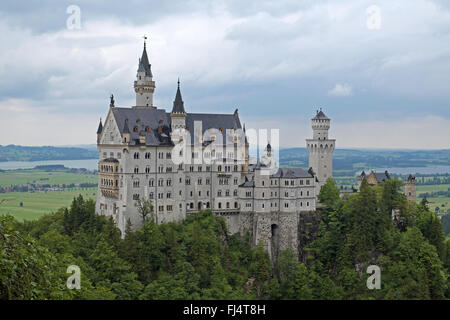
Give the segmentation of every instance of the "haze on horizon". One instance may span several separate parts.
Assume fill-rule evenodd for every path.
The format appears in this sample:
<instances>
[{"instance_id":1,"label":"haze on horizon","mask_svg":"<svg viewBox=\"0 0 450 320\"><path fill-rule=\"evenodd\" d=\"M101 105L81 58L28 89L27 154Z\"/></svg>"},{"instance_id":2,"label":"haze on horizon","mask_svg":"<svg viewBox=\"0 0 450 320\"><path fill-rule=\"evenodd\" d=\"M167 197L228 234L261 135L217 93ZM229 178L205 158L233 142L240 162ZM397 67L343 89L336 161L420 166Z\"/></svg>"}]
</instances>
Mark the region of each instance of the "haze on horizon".
<instances>
[{"instance_id":1,"label":"haze on horizon","mask_svg":"<svg viewBox=\"0 0 450 320\"><path fill-rule=\"evenodd\" d=\"M99 117L106 117L109 106L109 94L114 93L116 106L127 107L134 105L133 84L145 34L149 37L147 46L156 87L155 105L170 111L175 94L177 78L181 78L181 88L187 112L206 112L231 113L238 107L241 120L249 128L279 128L281 147L304 147L306 138L311 136L310 120L320 106L332 120L330 137L337 139L337 148L353 148L450 149L450 2L442 0L349 1L313 0L251 1L181 1L160 2L140 1L126 2L112 1L30 1L26 3L4 0L0 6L0 145L69 145L94 144ZM71 4L81 8L81 29L67 29L66 22L70 15L66 11Z\"/></svg>"}]
</instances>

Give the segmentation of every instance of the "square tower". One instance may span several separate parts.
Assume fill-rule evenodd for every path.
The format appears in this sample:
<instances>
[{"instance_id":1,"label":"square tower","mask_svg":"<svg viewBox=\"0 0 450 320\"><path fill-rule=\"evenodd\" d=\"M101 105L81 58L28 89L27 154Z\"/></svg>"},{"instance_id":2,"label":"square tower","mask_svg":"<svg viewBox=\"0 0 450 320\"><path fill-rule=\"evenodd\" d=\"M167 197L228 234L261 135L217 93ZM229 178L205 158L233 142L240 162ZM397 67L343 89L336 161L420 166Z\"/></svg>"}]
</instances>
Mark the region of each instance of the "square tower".
<instances>
[{"instance_id":1,"label":"square tower","mask_svg":"<svg viewBox=\"0 0 450 320\"><path fill-rule=\"evenodd\" d=\"M332 166L333 154L335 147L335 139L329 139L328 135L328 131L330 127L330 118L327 117L321 109L317 111L316 116L312 119L313 139L307 139L306 143L309 155L309 167L313 169L319 182L319 187L325 184L326 180L330 177L332 177Z\"/></svg>"}]
</instances>

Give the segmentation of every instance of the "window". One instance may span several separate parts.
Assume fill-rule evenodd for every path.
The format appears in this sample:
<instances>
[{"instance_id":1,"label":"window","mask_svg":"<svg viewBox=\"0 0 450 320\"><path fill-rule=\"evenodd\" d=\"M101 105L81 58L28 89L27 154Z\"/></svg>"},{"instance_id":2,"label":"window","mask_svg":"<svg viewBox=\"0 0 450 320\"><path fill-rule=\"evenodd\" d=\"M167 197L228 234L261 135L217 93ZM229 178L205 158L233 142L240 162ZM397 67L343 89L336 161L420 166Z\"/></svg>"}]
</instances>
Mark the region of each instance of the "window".
<instances>
[{"instance_id":1,"label":"window","mask_svg":"<svg viewBox=\"0 0 450 320\"><path fill-rule=\"evenodd\" d=\"M221 209L222 207L221 203L219 201L218 206L218 208Z\"/></svg>"},{"instance_id":2,"label":"window","mask_svg":"<svg viewBox=\"0 0 450 320\"><path fill-rule=\"evenodd\" d=\"M149 182L149 186L152 187L154 186L154 179L150 179Z\"/></svg>"},{"instance_id":3,"label":"window","mask_svg":"<svg viewBox=\"0 0 450 320\"><path fill-rule=\"evenodd\" d=\"M140 153L136 152L134 154L134 159L139 159L139 154Z\"/></svg>"},{"instance_id":4,"label":"window","mask_svg":"<svg viewBox=\"0 0 450 320\"><path fill-rule=\"evenodd\" d=\"M145 171L146 173L150 173L150 166L146 166Z\"/></svg>"},{"instance_id":5,"label":"window","mask_svg":"<svg viewBox=\"0 0 450 320\"><path fill-rule=\"evenodd\" d=\"M133 130L134 132L138 132L138 126L135 126Z\"/></svg>"},{"instance_id":6,"label":"window","mask_svg":"<svg viewBox=\"0 0 450 320\"><path fill-rule=\"evenodd\" d=\"M133 200L139 200L139 194L133 194Z\"/></svg>"},{"instance_id":7,"label":"window","mask_svg":"<svg viewBox=\"0 0 450 320\"><path fill-rule=\"evenodd\" d=\"M134 173L136 174L139 173L139 168L136 166L134 169Z\"/></svg>"},{"instance_id":8,"label":"window","mask_svg":"<svg viewBox=\"0 0 450 320\"><path fill-rule=\"evenodd\" d=\"M134 180L133 182L133 186L134 188L138 188L139 186L139 180Z\"/></svg>"}]
</instances>

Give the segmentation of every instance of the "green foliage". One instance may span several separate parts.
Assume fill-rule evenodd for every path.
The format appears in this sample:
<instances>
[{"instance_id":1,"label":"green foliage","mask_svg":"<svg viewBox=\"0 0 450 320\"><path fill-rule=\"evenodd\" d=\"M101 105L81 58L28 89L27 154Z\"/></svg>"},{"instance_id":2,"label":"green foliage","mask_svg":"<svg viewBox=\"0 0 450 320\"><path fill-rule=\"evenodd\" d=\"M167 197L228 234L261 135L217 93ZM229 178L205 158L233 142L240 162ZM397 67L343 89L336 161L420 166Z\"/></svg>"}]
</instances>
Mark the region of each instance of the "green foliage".
<instances>
[{"instance_id":1,"label":"green foliage","mask_svg":"<svg viewBox=\"0 0 450 320\"><path fill-rule=\"evenodd\" d=\"M129 224L123 239L111 219L95 215L93 202L80 196L74 199L71 206L37 220L19 223L11 217L0 218L0 266L0 299L183 299L187 300L202 299L439 299L449 298L450 238L445 239L439 218L429 210L425 199L421 204L408 203L401 193L399 183L391 180L373 188L363 181L360 193L341 198L333 180L329 179L323 187L319 196L322 205L319 212L322 218L316 240L307 248L312 252L306 261L298 261L297 253L289 249L281 250L274 264L261 242L255 249L250 246L251 235L228 235L224 219L215 217L209 210L190 216L181 223L158 224L148 218L141 228L133 230ZM366 267L371 264L378 265L382 271L381 290L369 290L366 286ZM68 290L65 285L68 275L65 271L70 264L79 266L82 273L80 290ZM408 221L406 231L397 229L391 217L392 212L398 213Z\"/></svg>"},{"instance_id":2,"label":"green foliage","mask_svg":"<svg viewBox=\"0 0 450 320\"><path fill-rule=\"evenodd\" d=\"M28 236L24 236L14 229L14 221L11 216L0 217L0 253L0 299L18 299L22 300L49 299L61 299L65 297L64 290L64 282L61 283L60 266L54 256L44 247L37 244L35 240Z\"/></svg>"}]
</instances>

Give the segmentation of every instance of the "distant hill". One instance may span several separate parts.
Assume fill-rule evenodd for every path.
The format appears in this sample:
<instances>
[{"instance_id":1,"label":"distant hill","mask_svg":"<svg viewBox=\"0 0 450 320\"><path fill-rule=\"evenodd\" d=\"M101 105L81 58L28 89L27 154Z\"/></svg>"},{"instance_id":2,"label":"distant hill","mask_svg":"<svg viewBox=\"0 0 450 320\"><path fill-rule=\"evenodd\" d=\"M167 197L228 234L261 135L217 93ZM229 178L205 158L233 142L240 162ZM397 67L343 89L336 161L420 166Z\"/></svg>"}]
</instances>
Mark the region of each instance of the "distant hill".
<instances>
[{"instance_id":1,"label":"distant hill","mask_svg":"<svg viewBox=\"0 0 450 320\"><path fill-rule=\"evenodd\" d=\"M438 166L446 166L450 165L450 150L387 150L365 149L336 149L333 156L333 170L342 170L355 171L366 168L393 167L415 167ZM280 166L288 167L307 167L308 163L308 154L306 148L291 148L287 149L280 149Z\"/></svg>"},{"instance_id":2,"label":"distant hill","mask_svg":"<svg viewBox=\"0 0 450 320\"><path fill-rule=\"evenodd\" d=\"M32 161L55 160L71 160L94 159L98 157L97 151L93 150L88 150L83 148L69 147L36 146L21 146L13 145L1 146L0 144L0 162L11 161Z\"/></svg>"}]
</instances>

